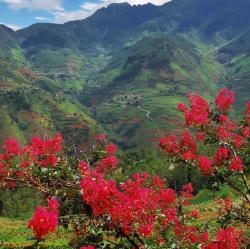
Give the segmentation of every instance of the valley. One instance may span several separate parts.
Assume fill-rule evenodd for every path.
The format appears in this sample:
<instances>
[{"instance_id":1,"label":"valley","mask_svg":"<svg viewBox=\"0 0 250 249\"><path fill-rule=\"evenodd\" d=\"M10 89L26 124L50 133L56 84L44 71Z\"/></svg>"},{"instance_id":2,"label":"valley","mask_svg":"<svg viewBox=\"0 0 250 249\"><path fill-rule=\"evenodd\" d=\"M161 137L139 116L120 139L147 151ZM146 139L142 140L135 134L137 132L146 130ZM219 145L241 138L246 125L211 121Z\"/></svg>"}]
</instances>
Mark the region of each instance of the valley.
<instances>
[{"instance_id":1,"label":"valley","mask_svg":"<svg viewBox=\"0 0 250 249\"><path fill-rule=\"evenodd\" d=\"M182 121L176 107L179 102L185 102L185 95L190 92L199 94L211 100L219 89L226 87L236 92L237 99L235 105L238 111L235 115L240 117L244 110L244 104L250 96L249 83L250 76L249 72L250 62L248 58L250 48L248 43L250 19L244 12L249 6L248 1L240 0L238 4L231 0L221 9L224 0L207 2L195 0L184 1L174 0L161 6L152 5L132 6L128 4L112 4L106 8L102 8L86 19L66 23L62 25L39 23L15 32L2 24L0 27L0 89L2 98L0 110L1 116L0 142L12 136L24 144L34 135L45 137L60 132L67 138L80 131L77 143L80 147L86 146L86 142L91 140L96 133L104 133L121 148L126 149L138 147L154 147L163 133L173 132L177 135L186 128L181 125ZM21 100L25 104L15 107L14 103ZM218 21L227 13L231 13L222 22ZM237 14L237 23L233 18Z\"/></svg>"}]
</instances>

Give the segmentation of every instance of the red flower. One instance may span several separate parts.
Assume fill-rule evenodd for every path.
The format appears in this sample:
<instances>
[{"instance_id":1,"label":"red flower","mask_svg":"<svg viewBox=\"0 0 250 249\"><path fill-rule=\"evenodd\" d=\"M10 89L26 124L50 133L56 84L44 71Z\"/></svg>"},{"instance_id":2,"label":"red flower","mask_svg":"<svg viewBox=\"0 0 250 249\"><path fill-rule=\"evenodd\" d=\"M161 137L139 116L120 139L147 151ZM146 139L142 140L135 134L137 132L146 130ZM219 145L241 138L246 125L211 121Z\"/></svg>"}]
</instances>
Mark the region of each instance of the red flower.
<instances>
[{"instance_id":1,"label":"red flower","mask_svg":"<svg viewBox=\"0 0 250 249\"><path fill-rule=\"evenodd\" d=\"M164 148L166 145L168 141L166 138L161 138L161 140L159 142L158 147L160 147Z\"/></svg>"},{"instance_id":2,"label":"red flower","mask_svg":"<svg viewBox=\"0 0 250 249\"><path fill-rule=\"evenodd\" d=\"M200 133L196 133L196 139L199 143L201 141L206 137L204 135Z\"/></svg>"},{"instance_id":3,"label":"red flower","mask_svg":"<svg viewBox=\"0 0 250 249\"><path fill-rule=\"evenodd\" d=\"M220 91L216 99L215 98L215 103L219 110L220 111L224 112L228 111L231 106L234 102L234 92L231 92L226 88L221 90Z\"/></svg>"},{"instance_id":4,"label":"red flower","mask_svg":"<svg viewBox=\"0 0 250 249\"><path fill-rule=\"evenodd\" d=\"M167 138L164 138L160 140L159 147L161 147L165 152L170 154L171 155L175 155L179 152L180 148L181 147L177 144L176 140L177 140L176 136L172 135Z\"/></svg>"},{"instance_id":5,"label":"red flower","mask_svg":"<svg viewBox=\"0 0 250 249\"><path fill-rule=\"evenodd\" d=\"M8 186L9 188L13 188L14 186L14 181L10 181L9 183L8 181Z\"/></svg>"},{"instance_id":6,"label":"red flower","mask_svg":"<svg viewBox=\"0 0 250 249\"><path fill-rule=\"evenodd\" d=\"M90 171L90 167L86 162L82 161L78 163L78 169L82 176L85 176L89 175Z\"/></svg>"},{"instance_id":7,"label":"red flower","mask_svg":"<svg viewBox=\"0 0 250 249\"><path fill-rule=\"evenodd\" d=\"M19 143L16 141L11 139L7 139L5 142L5 144L3 146L4 152L8 154L10 156L18 156L20 154Z\"/></svg>"},{"instance_id":8,"label":"red flower","mask_svg":"<svg viewBox=\"0 0 250 249\"><path fill-rule=\"evenodd\" d=\"M31 219L28 224L28 229L33 229L36 239L44 238L50 232L55 232L58 222L58 212L56 209L60 206L56 201L55 199L47 199L48 205L49 203L49 208L40 206L39 205L35 211L34 215Z\"/></svg>"},{"instance_id":9,"label":"red flower","mask_svg":"<svg viewBox=\"0 0 250 249\"><path fill-rule=\"evenodd\" d=\"M56 212L48 212L47 208L46 207L38 206L32 218L29 222L28 224L28 228L31 229L32 228L36 238L38 239L46 237L46 235L50 232L55 232L58 222L58 213Z\"/></svg>"},{"instance_id":10,"label":"red flower","mask_svg":"<svg viewBox=\"0 0 250 249\"><path fill-rule=\"evenodd\" d=\"M193 197L192 192L193 194L193 188L191 183L188 184L183 186L182 191L180 191L180 194L185 197L188 198L189 198Z\"/></svg>"},{"instance_id":11,"label":"red flower","mask_svg":"<svg viewBox=\"0 0 250 249\"><path fill-rule=\"evenodd\" d=\"M213 164L218 165L216 166L221 166L221 163L222 165L224 160L229 158L230 154L230 150L228 148L224 147L220 147L217 151L213 157Z\"/></svg>"},{"instance_id":12,"label":"red flower","mask_svg":"<svg viewBox=\"0 0 250 249\"><path fill-rule=\"evenodd\" d=\"M241 158L238 156L236 156L231 160L230 165L230 171L241 171L243 170L243 166Z\"/></svg>"},{"instance_id":13,"label":"red flower","mask_svg":"<svg viewBox=\"0 0 250 249\"><path fill-rule=\"evenodd\" d=\"M206 156L201 156L198 160L199 168L204 172L202 173L206 176L212 173L214 169L213 168L211 163L207 158Z\"/></svg>"},{"instance_id":14,"label":"red flower","mask_svg":"<svg viewBox=\"0 0 250 249\"><path fill-rule=\"evenodd\" d=\"M249 101L246 105L245 118L247 124L250 124L250 103Z\"/></svg>"},{"instance_id":15,"label":"red flower","mask_svg":"<svg viewBox=\"0 0 250 249\"><path fill-rule=\"evenodd\" d=\"M203 232L201 235L201 241L206 242L207 241L209 237L207 232Z\"/></svg>"},{"instance_id":16,"label":"red flower","mask_svg":"<svg viewBox=\"0 0 250 249\"><path fill-rule=\"evenodd\" d=\"M227 212L229 210L232 209L233 205L233 203L231 199L228 198L222 201L224 201L224 207Z\"/></svg>"},{"instance_id":17,"label":"red flower","mask_svg":"<svg viewBox=\"0 0 250 249\"><path fill-rule=\"evenodd\" d=\"M237 148L241 147L241 145L245 144L245 140L244 139L241 135L235 134L233 138L233 142L236 148L237 146Z\"/></svg>"},{"instance_id":18,"label":"red flower","mask_svg":"<svg viewBox=\"0 0 250 249\"><path fill-rule=\"evenodd\" d=\"M220 140L224 142L227 142L231 136L231 133L227 130L221 126L218 126L217 129L217 135Z\"/></svg>"},{"instance_id":19,"label":"red flower","mask_svg":"<svg viewBox=\"0 0 250 249\"><path fill-rule=\"evenodd\" d=\"M185 111L184 115L186 119L186 125L191 127L194 126L198 128L199 127L203 125L208 125L208 117L210 110L210 108L208 102L203 99L203 98L196 94L192 95L187 95L187 98L189 98L190 105L191 107L190 111Z\"/></svg>"},{"instance_id":20,"label":"red flower","mask_svg":"<svg viewBox=\"0 0 250 249\"><path fill-rule=\"evenodd\" d=\"M240 248L240 245L242 245L242 243L246 242L246 240L245 238L241 236L242 232L243 231L237 231L232 227L228 227L228 228L220 230L217 232L216 237L218 241L218 249L238 248Z\"/></svg>"},{"instance_id":21,"label":"red flower","mask_svg":"<svg viewBox=\"0 0 250 249\"><path fill-rule=\"evenodd\" d=\"M250 138L250 127L248 126L247 126L243 128L241 132L244 137L246 138Z\"/></svg>"},{"instance_id":22,"label":"red flower","mask_svg":"<svg viewBox=\"0 0 250 249\"><path fill-rule=\"evenodd\" d=\"M181 103L180 102L177 106L178 110L182 112L187 112L188 110L187 106L185 104Z\"/></svg>"},{"instance_id":23,"label":"red flower","mask_svg":"<svg viewBox=\"0 0 250 249\"><path fill-rule=\"evenodd\" d=\"M116 150L116 148L115 144L111 143L110 144L106 150L107 155L114 154Z\"/></svg>"},{"instance_id":24,"label":"red flower","mask_svg":"<svg viewBox=\"0 0 250 249\"><path fill-rule=\"evenodd\" d=\"M191 212L191 216L195 217L193 218L198 218L199 216L199 214L197 210L192 210Z\"/></svg>"},{"instance_id":25,"label":"red flower","mask_svg":"<svg viewBox=\"0 0 250 249\"><path fill-rule=\"evenodd\" d=\"M118 162L116 157L112 155L109 156L105 158L101 159L102 165L104 172L106 172L110 170L111 168L115 168Z\"/></svg>"},{"instance_id":26,"label":"red flower","mask_svg":"<svg viewBox=\"0 0 250 249\"><path fill-rule=\"evenodd\" d=\"M95 247L91 245L90 245L87 247L83 246L79 249L95 249Z\"/></svg>"},{"instance_id":27,"label":"red flower","mask_svg":"<svg viewBox=\"0 0 250 249\"><path fill-rule=\"evenodd\" d=\"M220 123L226 123L224 122L228 121L228 117L225 115L220 115L219 120Z\"/></svg>"},{"instance_id":28,"label":"red flower","mask_svg":"<svg viewBox=\"0 0 250 249\"><path fill-rule=\"evenodd\" d=\"M96 140L99 141L101 141L105 139L105 135L103 134L99 134L99 135Z\"/></svg>"},{"instance_id":29,"label":"red flower","mask_svg":"<svg viewBox=\"0 0 250 249\"><path fill-rule=\"evenodd\" d=\"M57 210L60 206L60 205L56 200L56 198L52 198L48 197L47 199L46 197L46 201L48 204L49 210L53 211L51 210Z\"/></svg>"}]
</instances>

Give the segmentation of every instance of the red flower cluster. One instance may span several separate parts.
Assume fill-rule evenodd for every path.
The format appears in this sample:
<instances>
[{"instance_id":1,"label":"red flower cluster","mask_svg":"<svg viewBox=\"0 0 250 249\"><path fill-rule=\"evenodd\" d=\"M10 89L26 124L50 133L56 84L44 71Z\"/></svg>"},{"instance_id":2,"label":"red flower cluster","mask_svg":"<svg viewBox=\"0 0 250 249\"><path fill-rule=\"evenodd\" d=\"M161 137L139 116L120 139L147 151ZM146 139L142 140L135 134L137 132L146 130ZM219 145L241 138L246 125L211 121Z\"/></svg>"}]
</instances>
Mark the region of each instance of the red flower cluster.
<instances>
[{"instance_id":1,"label":"red flower cluster","mask_svg":"<svg viewBox=\"0 0 250 249\"><path fill-rule=\"evenodd\" d=\"M247 143L246 142L243 136L239 135L240 134L235 134L233 137L233 141L234 145L236 148L240 148L243 144Z\"/></svg>"},{"instance_id":2,"label":"red flower cluster","mask_svg":"<svg viewBox=\"0 0 250 249\"><path fill-rule=\"evenodd\" d=\"M18 156L20 154L19 143L16 141L11 139L7 139L5 142L4 146L3 144L3 149L7 156L8 155L10 157L14 156Z\"/></svg>"},{"instance_id":3,"label":"red flower cluster","mask_svg":"<svg viewBox=\"0 0 250 249\"><path fill-rule=\"evenodd\" d=\"M136 231L144 237L151 236L154 229L156 229L157 224L161 224L161 227L166 229L171 222L178 222L179 219L175 210L176 195L174 190L165 188L164 181L155 176L147 188L147 183L148 176L145 172L141 176L138 174L133 175L134 181L128 180L123 183L117 188L116 184L113 180L106 181L103 177L103 175L93 170L89 173L89 177L84 177L81 182L80 188L82 191L82 196L83 202L91 205L94 215L106 215L110 216L110 228L113 229L121 227L122 230L125 235L129 235ZM190 183L184 187L181 193L184 199L191 198L193 189ZM159 212L165 215L159 216Z\"/></svg>"},{"instance_id":4,"label":"red flower cluster","mask_svg":"<svg viewBox=\"0 0 250 249\"><path fill-rule=\"evenodd\" d=\"M183 112L186 120L186 125L192 127L194 127L207 126L208 122L208 117L210 110L210 108L208 102L206 101L200 96L196 94L193 95L189 94L188 93L187 97L189 100L191 109L189 111L188 108L182 103L178 104L177 108L182 112Z\"/></svg>"},{"instance_id":5,"label":"red flower cluster","mask_svg":"<svg viewBox=\"0 0 250 249\"><path fill-rule=\"evenodd\" d=\"M188 127L196 129L196 142L205 141L219 141L220 146L211 159L206 156L197 154L197 146L195 141L191 135L187 133L183 133L183 136L178 140L176 136L170 136L166 138L162 138L159 143L159 147L171 157L179 158L185 161L193 161L205 176L212 175L216 175L217 169L222 169L235 172L242 171L243 169L243 163L240 156L236 153L240 153L242 148L246 148L247 144L247 139L250 138L250 129L248 121L250 120L250 101L247 105L245 121L245 126L238 126L234 120L231 122L226 114L234 102L234 93L229 91L226 89L222 89L219 93L215 101L217 108L217 112L214 112L203 98L198 95L187 95L190 103L190 110L181 102L177 107L183 114L186 120L186 124Z\"/></svg>"},{"instance_id":6,"label":"red flower cluster","mask_svg":"<svg viewBox=\"0 0 250 249\"><path fill-rule=\"evenodd\" d=\"M219 111L223 112L223 113L228 111L233 103L234 103L234 92L230 92L227 88L220 90L218 95L216 99L215 98L215 103Z\"/></svg>"},{"instance_id":7,"label":"red flower cluster","mask_svg":"<svg viewBox=\"0 0 250 249\"><path fill-rule=\"evenodd\" d=\"M198 160L198 165L199 167L202 171L205 176L206 176L214 172L214 167L212 165L211 161L205 156L200 156Z\"/></svg>"},{"instance_id":8,"label":"red flower cluster","mask_svg":"<svg viewBox=\"0 0 250 249\"><path fill-rule=\"evenodd\" d=\"M239 156L235 156L230 162L230 170L233 171L242 171L243 169L243 164L241 158Z\"/></svg>"},{"instance_id":9,"label":"red flower cluster","mask_svg":"<svg viewBox=\"0 0 250 249\"><path fill-rule=\"evenodd\" d=\"M28 224L28 228L33 230L36 239L38 239L45 238L48 233L51 232L55 232L58 222L58 209L60 205L55 201L57 200L53 198L51 199L49 198L46 200L48 204L48 207L38 206L36 210L35 211L34 215L31 219Z\"/></svg>"},{"instance_id":10,"label":"red flower cluster","mask_svg":"<svg viewBox=\"0 0 250 249\"><path fill-rule=\"evenodd\" d=\"M247 124L250 124L250 103L249 101L246 105L245 118Z\"/></svg>"},{"instance_id":11,"label":"red flower cluster","mask_svg":"<svg viewBox=\"0 0 250 249\"><path fill-rule=\"evenodd\" d=\"M114 154L116 150L116 148L115 144L111 143L110 144L106 150L106 153L107 155Z\"/></svg>"},{"instance_id":12,"label":"red flower cluster","mask_svg":"<svg viewBox=\"0 0 250 249\"><path fill-rule=\"evenodd\" d=\"M23 179L23 177L27 176L27 168L33 169L35 166L46 167L55 167L58 162L58 153L61 152L61 147L62 139L61 135L58 134L53 137L55 138L45 141L40 139L36 137L33 137L29 145L20 150L19 145L15 140L8 139L3 146L4 154L0 155L0 161L2 161L0 164L0 183L3 188L9 186L11 189L15 184L11 181L6 183L6 178L14 178ZM19 160L21 164L13 169L9 167L13 162L14 166Z\"/></svg>"},{"instance_id":13,"label":"red flower cluster","mask_svg":"<svg viewBox=\"0 0 250 249\"><path fill-rule=\"evenodd\" d=\"M185 131L182 135L182 137L178 143L176 136L174 136L172 135L166 138L162 138L159 143L159 147L160 147L168 154L172 156L174 156L178 154L180 154L183 160L194 160L196 159L196 155L195 155L197 148L196 142L190 134L186 132Z\"/></svg>"},{"instance_id":14,"label":"red flower cluster","mask_svg":"<svg viewBox=\"0 0 250 249\"><path fill-rule=\"evenodd\" d=\"M24 147L21 154L27 157L24 159L22 163L22 167L25 167L29 165L34 163L38 164L40 166L45 167L54 166L56 165L58 161L57 154L61 151L61 147L62 139L61 135L58 134L54 136L54 139L46 140L47 141L42 140L37 137L33 137L29 146Z\"/></svg>"},{"instance_id":15,"label":"red flower cluster","mask_svg":"<svg viewBox=\"0 0 250 249\"><path fill-rule=\"evenodd\" d=\"M219 230L216 235L216 242L211 242L204 248L209 249L224 249L233 248L237 249L241 248L245 248L245 246L244 246L247 241L246 241L245 237L242 236L242 231L237 231L232 227L227 227L229 228Z\"/></svg>"},{"instance_id":16,"label":"red flower cluster","mask_svg":"<svg viewBox=\"0 0 250 249\"><path fill-rule=\"evenodd\" d=\"M181 195L186 197L187 198L191 198L193 197L192 192L193 194L193 188L191 184L190 183L188 184L183 186L182 191L180 191L180 193Z\"/></svg>"},{"instance_id":17,"label":"red flower cluster","mask_svg":"<svg viewBox=\"0 0 250 249\"><path fill-rule=\"evenodd\" d=\"M103 134L99 134L96 140L99 141L101 141L105 139L105 135Z\"/></svg>"},{"instance_id":18,"label":"red flower cluster","mask_svg":"<svg viewBox=\"0 0 250 249\"><path fill-rule=\"evenodd\" d=\"M224 167L224 162L228 159L230 158L230 152L229 148L222 146L223 147L219 147L214 155L212 160L213 164L219 166L220 168Z\"/></svg>"},{"instance_id":19,"label":"red flower cluster","mask_svg":"<svg viewBox=\"0 0 250 249\"><path fill-rule=\"evenodd\" d=\"M83 246L79 249L95 249L95 247L91 245L90 245L86 247L84 246Z\"/></svg>"}]
</instances>

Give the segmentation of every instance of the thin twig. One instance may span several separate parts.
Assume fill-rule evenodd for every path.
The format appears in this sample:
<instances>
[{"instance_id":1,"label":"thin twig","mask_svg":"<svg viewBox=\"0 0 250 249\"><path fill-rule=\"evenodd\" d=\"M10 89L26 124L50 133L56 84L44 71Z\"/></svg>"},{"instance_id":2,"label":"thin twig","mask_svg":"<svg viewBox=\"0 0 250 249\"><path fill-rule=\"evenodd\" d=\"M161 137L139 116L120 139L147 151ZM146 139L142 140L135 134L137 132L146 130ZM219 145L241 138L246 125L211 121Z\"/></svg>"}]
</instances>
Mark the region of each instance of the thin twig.
<instances>
[{"instance_id":1,"label":"thin twig","mask_svg":"<svg viewBox=\"0 0 250 249\"><path fill-rule=\"evenodd\" d=\"M247 189L247 194L249 194L250 188L249 190L249 186L247 182L247 181L246 177L243 173L242 178Z\"/></svg>"},{"instance_id":2,"label":"thin twig","mask_svg":"<svg viewBox=\"0 0 250 249\"><path fill-rule=\"evenodd\" d=\"M250 201L248 197L241 189L234 185L234 184L224 177L220 177L226 182L233 188L238 192L245 198L248 203L250 203Z\"/></svg>"}]
</instances>

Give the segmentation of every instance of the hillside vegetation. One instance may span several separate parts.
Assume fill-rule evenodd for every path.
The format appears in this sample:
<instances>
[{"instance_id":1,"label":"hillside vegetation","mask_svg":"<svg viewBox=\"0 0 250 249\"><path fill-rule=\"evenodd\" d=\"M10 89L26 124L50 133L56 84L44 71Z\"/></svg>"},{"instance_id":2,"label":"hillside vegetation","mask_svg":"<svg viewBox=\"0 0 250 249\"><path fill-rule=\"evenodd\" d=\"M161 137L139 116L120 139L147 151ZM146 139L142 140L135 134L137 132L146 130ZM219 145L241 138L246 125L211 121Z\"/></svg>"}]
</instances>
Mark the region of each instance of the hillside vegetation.
<instances>
[{"instance_id":1,"label":"hillside vegetation","mask_svg":"<svg viewBox=\"0 0 250 249\"><path fill-rule=\"evenodd\" d=\"M69 22L62 25L41 23L32 25L16 32L0 24L0 56L1 124L1 141L14 134L15 138L24 143L33 134L44 136L58 132L75 134L81 131L82 137L78 140L82 145L98 131L108 134L110 138L123 148L144 147L153 147L161 133L176 128L177 135L183 129L179 115L175 107L178 102L185 101L186 92L195 92L211 99L216 91L225 86L237 92L236 104L240 114L243 109L243 104L249 96L249 36L250 18L247 12L250 6L249 1L217 0L208 1L194 0L174 0L161 6L155 6L151 4L132 6L126 3L110 5L97 11L91 16L83 20Z\"/></svg>"}]
</instances>

